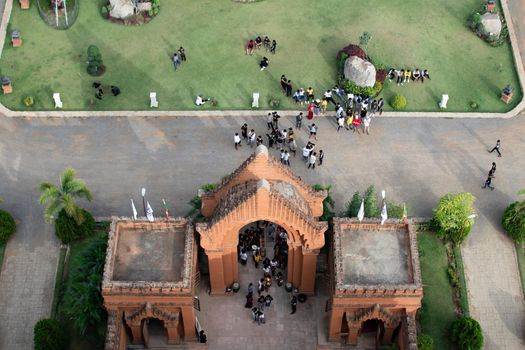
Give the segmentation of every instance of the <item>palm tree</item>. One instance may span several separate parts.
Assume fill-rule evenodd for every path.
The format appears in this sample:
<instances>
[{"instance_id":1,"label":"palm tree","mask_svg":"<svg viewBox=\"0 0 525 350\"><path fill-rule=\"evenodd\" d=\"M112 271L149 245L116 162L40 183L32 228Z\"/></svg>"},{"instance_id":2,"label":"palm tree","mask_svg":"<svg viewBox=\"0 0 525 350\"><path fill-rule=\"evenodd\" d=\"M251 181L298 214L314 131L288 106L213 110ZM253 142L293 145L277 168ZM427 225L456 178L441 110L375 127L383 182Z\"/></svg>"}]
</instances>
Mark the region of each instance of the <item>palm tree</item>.
<instances>
[{"instance_id":1,"label":"palm tree","mask_svg":"<svg viewBox=\"0 0 525 350\"><path fill-rule=\"evenodd\" d=\"M68 167L64 171L60 178L60 185L58 187L48 182L43 182L38 186L41 193L39 201L41 205L45 205L44 214L44 218L47 223L51 223L63 209L69 217L73 218L78 225L82 224L84 220L84 216L81 209L76 205L75 198L84 198L91 202L92 196L91 192L84 181L80 179L75 179L76 172L72 167Z\"/></svg>"}]
</instances>

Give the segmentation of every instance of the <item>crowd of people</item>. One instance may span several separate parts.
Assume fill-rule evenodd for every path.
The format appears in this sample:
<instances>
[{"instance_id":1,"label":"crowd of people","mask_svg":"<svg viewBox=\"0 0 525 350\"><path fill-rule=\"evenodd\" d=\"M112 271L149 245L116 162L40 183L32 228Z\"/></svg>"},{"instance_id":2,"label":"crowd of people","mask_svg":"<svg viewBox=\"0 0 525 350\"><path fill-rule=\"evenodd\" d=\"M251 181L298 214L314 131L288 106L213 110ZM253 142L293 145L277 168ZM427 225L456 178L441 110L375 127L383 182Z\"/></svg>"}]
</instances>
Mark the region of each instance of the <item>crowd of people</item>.
<instances>
[{"instance_id":1,"label":"crowd of people","mask_svg":"<svg viewBox=\"0 0 525 350\"><path fill-rule=\"evenodd\" d=\"M264 310L270 307L274 299L270 293L271 286L283 287L285 281L284 274L287 265L288 255L288 236L286 231L280 226L267 222L261 222L261 225L247 228L239 233L238 254L238 259L242 266L247 266L250 255L255 268L257 269L262 268L262 276L257 282L257 296L254 295L254 283L249 283L246 297L245 308L250 309L252 313L252 317L253 321L260 325L266 322ZM273 242L273 259L269 258L265 246L262 246L264 241L263 236ZM292 309L292 313L295 313L297 302L297 297L293 296L290 302Z\"/></svg>"},{"instance_id":2,"label":"crowd of people","mask_svg":"<svg viewBox=\"0 0 525 350\"><path fill-rule=\"evenodd\" d=\"M425 78L430 80L429 72L426 68L421 70L418 68L414 70L406 69L402 69L390 68L387 75L388 79L391 81L395 79L398 86L402 85L411 81L424 83Z\"/></svg>"}]
</instances>

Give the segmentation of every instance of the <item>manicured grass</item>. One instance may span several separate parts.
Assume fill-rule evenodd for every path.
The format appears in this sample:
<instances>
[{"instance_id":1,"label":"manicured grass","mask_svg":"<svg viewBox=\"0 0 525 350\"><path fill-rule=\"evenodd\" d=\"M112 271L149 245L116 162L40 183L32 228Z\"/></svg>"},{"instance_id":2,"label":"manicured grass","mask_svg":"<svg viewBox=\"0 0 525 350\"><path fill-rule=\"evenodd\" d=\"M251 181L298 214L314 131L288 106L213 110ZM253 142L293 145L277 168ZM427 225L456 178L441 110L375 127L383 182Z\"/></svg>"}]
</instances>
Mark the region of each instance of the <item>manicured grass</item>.
<instances>
[{"instance_id":1,"label":"manicured grass","mask_svg":"<svg viewBox=\"0 0 525 350\"><path fill-rule=\"evenodd\" d=\"M422 307L420 320L423 333L430 335L434 341L434 349L454 349L453 344L450 342L448 334L449 328L455 317L454 310L453 293L446 273L448 265L446 250L442 242L431 232L418 233L418 241L419 245L421 270L424 289L423 307Z\"/></svg>"},{"instance_id":2,"label":"manicured grass","mask_svg":"<svg viewBox=\"0 0 525 350\"><path fill-rule=\"evenodd\" d=\"M478 111L506 111L512 109L521 98L509 44L494 49L478 38L466 26L466 17L480 6L480 0L453 1L415 0L330 0L318 1L296 0L270 0L249 4L242 4L227 0L162 0L160 14L148 24L136 27L128 27L110 23L101 17L99 0L80 1L80 13L74 25L66 31L57 31L48 26L40 19L35 6L25 11L13 5L10 29L22 31L23 47L12 48L8 37L0 63L2 74L11 77L14 93L0 97L0 102L15 110L54 110L52 92L61 92L65 110L149 110L149 91L157 92L160 110L177 110L196 109L193 103L196 93L214 97L220 104L216 107L206 105L203 109L250 109L252 92L261 92L260 106L267 109L269 96L281 96L279 82L281 74L285 74L298 88L312 86L318 94L333 86L337 77L335 56L338 50L352 42L357 43L362 32L367 31L373 35L366 50L375 61L392 67L429 69L432 80L421 84L412 83L402 87L387 83L382 96L388 100L395 93L404 94L408 100L408 111L436 111L442 93L450 95L448 111L470 111L470 101L476 101L480 106ZM278 41L277 55L271 55L260 51L247 57L243 50L246 40L259 34L268 35ZM99 79L86 74L86 49L92 43L100 48L107 70ZM96 100L91 86L94 80L121 87L122 94L115 98L108 91L103 101ZM173 69L171 55L181 45L185 47L188 59L176 73ZM499 101L500 90L509 83L517 90L513 102L507 106ZM259 72L258 63L263 54L270 58L268 71ZM21 102L28 94L34 97L35 105L28 108ZM282 97L281 109L298 108Z\"/></svg>"},{"instance_id":3,"label":"manicured grass","mask_svg":"<svg viewBox=\"0 0 525 350\"><path fill-rule=\"evenodd\" d=\"M54 316L63 324L67 335L69 344L67 349L72 350L82 350L103 349L104 337L106 326L106 322L97 325L96 329L88 329L85 335L80 335L73 327L71 323L66 320L61 311L64 292L68 286L69 280L68 271L72 270L77 258L90 243L94 238L99 236L108 232L108 223L97 223L97 228L93 236L87 238L81 241L71 243L69 256L66 261L62 259L62 271L66 270L65 278L58 281L58 275L55 290L55 295L53 305ZM60 264L59 269L60 272Z\"/></svg>"},{"instance_id":4,"label":"manicured grass","mask_svg":"<svg viewBox=\"0 0 525 350\"><path fill-rule=\"evenodd\" d=\"M522 290L525 294L525 253L524 248L522 244L516 244L516 249L518 264L520 275L522 287Z\"/></svg>"}]
</instances>

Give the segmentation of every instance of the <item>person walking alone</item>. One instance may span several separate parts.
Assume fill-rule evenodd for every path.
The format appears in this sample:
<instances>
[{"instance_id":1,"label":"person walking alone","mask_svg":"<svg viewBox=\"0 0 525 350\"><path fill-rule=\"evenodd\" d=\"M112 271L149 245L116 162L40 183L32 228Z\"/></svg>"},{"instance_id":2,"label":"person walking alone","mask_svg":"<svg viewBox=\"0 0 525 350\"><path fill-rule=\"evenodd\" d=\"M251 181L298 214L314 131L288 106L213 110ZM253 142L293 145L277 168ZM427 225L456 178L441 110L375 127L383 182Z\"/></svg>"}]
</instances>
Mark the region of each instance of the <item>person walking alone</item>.
<instances>
[{"instance_id":1,"label":"person walking alone","mask_svg":"<svg viewBox=\"0 0 525 350\"><path fill-rule=\"evenodd\" d=\"M294 296L292 296L292 298L290 302L292 311L291 314L294 314L296 312L297 304L297 298L294 294Z\"/></svg>"},{"instance_id":2,"label":"person walking alone","mask_svg":"<svg viewBox=\"0 0 525 350\"><path fill-rule=\"evenodd\" d=\"M318 166L321 166L323 162L324 158L324 154L323 150L320 150L319 152L318 159L319 163L318 161Z\"/></svg>"},{"instance_id":3,"label":"person walking alone","mask_svg":"<svg viewBox=\"0 0 525 350\"><path fill-rule=\"evenodd\" d=\"M489 177L495 178L496 164L494 161L492 164L492 168L490 170L488 174Z\"/></svg>"},{"instance_id":4,"label":"person walking alone","mask_svg":"<svg viewBox=\"0 0 525 350\"><path fill-rule=\"evenodd\" d=\"M295 127L300 129L302 124L303 116L303 112L300 112L296 117L296 123L294 124L297 126Z\"/></svg>"},{"instance_id":5,"label":"person walking alone","mask_svg":"<svg viewBox=\"0 0 525 350\"><path fill-rule=\"evenodd\" d=\"M502 157L502 155L500 151L501 147L501 143L499 139L498 139L495 146L489 151L487 152L492 153L494 151L496 151L498 153L498 157Z\"/></svg>"}]
</instances>

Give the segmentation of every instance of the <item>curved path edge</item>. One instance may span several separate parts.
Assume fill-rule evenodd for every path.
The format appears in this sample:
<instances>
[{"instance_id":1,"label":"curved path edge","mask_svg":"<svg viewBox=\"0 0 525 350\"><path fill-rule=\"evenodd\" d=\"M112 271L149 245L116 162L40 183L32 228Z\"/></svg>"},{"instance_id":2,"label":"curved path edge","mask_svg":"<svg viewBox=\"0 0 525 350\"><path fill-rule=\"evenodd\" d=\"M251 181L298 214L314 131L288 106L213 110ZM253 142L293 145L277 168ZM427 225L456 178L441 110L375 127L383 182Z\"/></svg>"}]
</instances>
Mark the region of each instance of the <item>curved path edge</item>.
<instances>
[{"instance_id":1,"label":"curved path edge","mask_svg":"<svg viewBox=\"0 0 525 350\"><path fill-rule=\"evenodd\" d=\"M158 110L152 111L148 110L134 111L30 111L12 111L0 103L0 114L9 117L15 117L38 118L43 117L66 118L77 117L81 118L102 117L179 117L184 116L207 117L234 116L238 115L251 116L256 116L269 112L269 110L247 110L197 111L193 110L167 111ZM504 16L507 22L513 57L515 67L517 71L522 93L522 98L519 104L514 108L506 113L474 112L385 112L380 117L411 118L423 117L442 118L497 118L508 119L517 116L525 107L525 91L524 87L525 79L525 72L512 19L508 5L508 0L500 0ZM6 37L7 25L8 25L13 4L13 0L6 0L0 26L0 59ZM289 116L298 114L301 111L279 111L284 116Z\"/></svg>"}]
</instances>

